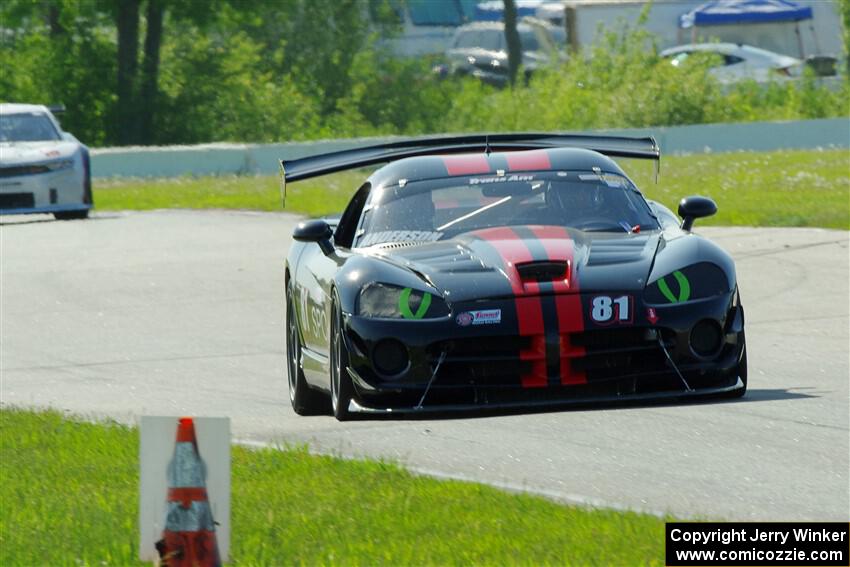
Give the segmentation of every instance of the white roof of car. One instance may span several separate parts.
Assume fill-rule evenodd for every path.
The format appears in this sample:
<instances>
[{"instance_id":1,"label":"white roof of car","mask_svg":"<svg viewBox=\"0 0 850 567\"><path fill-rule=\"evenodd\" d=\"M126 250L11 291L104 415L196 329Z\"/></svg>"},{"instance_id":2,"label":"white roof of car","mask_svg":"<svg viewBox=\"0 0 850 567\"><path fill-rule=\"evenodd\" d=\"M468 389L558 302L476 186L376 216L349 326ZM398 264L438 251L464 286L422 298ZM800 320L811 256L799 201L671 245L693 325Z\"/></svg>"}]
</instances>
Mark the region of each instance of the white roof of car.
<instances>
[{"instance_id":1,"label":"white roof of car","mask_svg":"<svg viewBox=\"0 0 850 567\"><path fill-rule=\"evenodd\" d=\"M480 30L493 30L504 31L504 23L495 21L481 21L479 22L473 22L458 26L457 31ZM517 29L525 31L531 29L531 25L527 22L519 21L517 24Z\"/></svg>"},{"instance_id":2,"label":"white roof of car","mask_svg":"<svg viewBox=\"0 0 850 567\"><path fill-rule=\"evenodd\" d=\"M42 105L15 103L0 103L0 114L26 113L27 112L37 112L50 113L46 106Z\"/></svg>"},{"instance_id":3,"label":"white roof of car","mask_svg":"<svg viewBox=\"0 0 850 567\"><path fill-rule=\"evenodd\" d=\"M726 43L701 43L699 44L690 44L673 47L664 50L659 54L662 56L669 56L683 52L704 51L730 55L736 55L746 59L789 65L800 61L792 57L744 44Z\"/></svg>"}]
</instances>

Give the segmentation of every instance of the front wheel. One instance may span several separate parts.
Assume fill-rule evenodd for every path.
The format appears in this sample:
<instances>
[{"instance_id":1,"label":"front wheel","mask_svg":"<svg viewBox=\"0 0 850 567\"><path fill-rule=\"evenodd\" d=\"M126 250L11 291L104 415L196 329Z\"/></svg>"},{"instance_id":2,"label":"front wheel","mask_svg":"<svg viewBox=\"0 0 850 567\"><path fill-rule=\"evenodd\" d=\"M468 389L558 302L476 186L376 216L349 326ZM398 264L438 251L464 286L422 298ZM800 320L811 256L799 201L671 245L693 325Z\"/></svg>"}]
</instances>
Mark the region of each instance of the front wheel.
<instances>
[{"instance_id":1,"label":"front wheel","mask_svg":"<svg viewBox=\"0 0 850 567\"><path fill-rule=\"evenodd\" d=\"M349 361L348 351L343 335L343 321L341 308L338 296L335 291L332 310L331 337L330 353L331 357L330 379L331 403L334 416L340 421L346 421L354 418L354 414L349 411L349 406L354 394L353 384L347 370Z\"/></svg>"},{"instance_id":2,"label":"front wheel","mask_svg":"<svg viewBox=\"0 0 850 567\"><path fill-rule=\"evenodd\" d=\"M287 295L287 307L286 311L287 325L286 336L287 358L287 367L289 390L291 405L297 415L315 415L326 412L327 399L320 393L310 388L306 381L303 371L300 364L301 352L300 336L297 324L291 290Z\"/></svg>"}]
</instances>

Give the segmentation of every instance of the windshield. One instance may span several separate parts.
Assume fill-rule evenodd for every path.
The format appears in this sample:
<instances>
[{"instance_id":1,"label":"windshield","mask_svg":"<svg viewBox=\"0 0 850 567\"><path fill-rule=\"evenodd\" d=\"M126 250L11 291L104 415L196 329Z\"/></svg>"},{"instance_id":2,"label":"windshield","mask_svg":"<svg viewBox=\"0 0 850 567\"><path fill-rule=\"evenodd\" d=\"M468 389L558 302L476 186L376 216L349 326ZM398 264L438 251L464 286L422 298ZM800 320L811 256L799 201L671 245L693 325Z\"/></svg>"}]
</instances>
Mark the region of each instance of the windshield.
<instances>
[{"instance_id":1,"label":"windshield","mask_svg":"<svg viewBox=\"0 0 850 567\"><path fill-rule=\"evenodd\" d=\"M521 31L520 34L520 40L522 47L523 51L542 51L541 47L537 37L533 31Z\"/></svg>"},{"instance_id":2,"label":"windshield","mask_svg":"<svg viewBox=\"0 0 850 567\"><path fill-rule=\"evenodd\" d=\"M50 119L42 113L19 113L15 114L0 114L0 142L20 142L49 141L60 140L59 135Z\"/></svg>"},{"instance_id":3,"label":"windshield","mask_svg":"<svg viewBox=\"0 0 850 567\"><path fill-rule=\"evenodd\" d=\"M519 225L548 225L569 227L592 232L633 232L660 228L658 223L641 194L627 178L617 174L561 171L557 172L479 176L422 181L377 189L371 193L362 217L356 246L364 247L387 242L441 240L466 232L493 227Z\"/></svg>"},{"instance_id":4,"label":"windshield","mask_svg":"<svg viewBox=\"0 0 850 567\"><path fill-rule=\"evenodd\" d=\"M471 30L462 30L455 38L453 47L458 49L471 48L482 49L492 51L504 51L506 48L505 35L502 30L494 29L487 29L481 30L473 29ZM521 44L523 51L542 51L541 45L535 33L531 30L519 30Z\"/></svg>"}]
</instances>

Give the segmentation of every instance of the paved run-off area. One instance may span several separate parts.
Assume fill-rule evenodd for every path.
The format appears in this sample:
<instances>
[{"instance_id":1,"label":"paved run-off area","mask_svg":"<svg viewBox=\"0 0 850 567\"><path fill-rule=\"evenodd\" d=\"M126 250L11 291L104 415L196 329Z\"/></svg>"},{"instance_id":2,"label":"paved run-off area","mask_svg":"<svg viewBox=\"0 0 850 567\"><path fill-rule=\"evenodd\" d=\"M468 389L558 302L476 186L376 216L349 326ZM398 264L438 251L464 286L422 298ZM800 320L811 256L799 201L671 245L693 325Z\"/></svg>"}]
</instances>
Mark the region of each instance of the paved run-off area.
<instances>
[{"instance_id":1,"label":"paved run-off area","mask_svg":"<svg viewBox=\"0 0 850 567\"><path fill-rule=\"evenodd\" d=\"M237 438L262 442L307 442L318 451L391 458L414 469L526 489L573 501L728 520L847 520L850 515L850 393L848 232L813 229L697 228L735 255L746 313L751 392L741 401L564 411L438 420L382 420L341 424L327 416L300 418L291 411L286 391L284 334L283 263L296 217L269 213L169 211L96 215L89 221L55 222L46 217L3 217L0 233L0 399L4 405L47 406L132 422L139 415L227 415Z\"/></svg>"}]
</instances>

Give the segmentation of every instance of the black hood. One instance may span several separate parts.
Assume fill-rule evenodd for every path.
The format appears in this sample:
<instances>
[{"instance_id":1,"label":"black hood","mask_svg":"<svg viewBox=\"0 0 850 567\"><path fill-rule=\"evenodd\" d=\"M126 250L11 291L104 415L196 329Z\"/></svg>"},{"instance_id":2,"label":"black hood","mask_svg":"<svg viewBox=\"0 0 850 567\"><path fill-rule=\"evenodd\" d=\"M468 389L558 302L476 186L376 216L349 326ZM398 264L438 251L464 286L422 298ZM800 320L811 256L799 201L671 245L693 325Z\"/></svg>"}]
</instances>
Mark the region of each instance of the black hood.
<instances>
[{"instance_id":1,"label":"black hood","mask_svg":"<svg viewBox=\"0 0 850 567\"><path fill-rule=\"evenodd\" d=\"M591 233L557 227L531 226L515 226L481 230L462 234L454 238L430 243L391 243L378 246L375 251L386 260L405 267L436 288L450 301L465 301L509 296L521 289L523 294L535 289L541 293L591 293L605 291L640 291L644 289L661 237L660 231L643 234Z\"/></svg>"}]
</instances>

